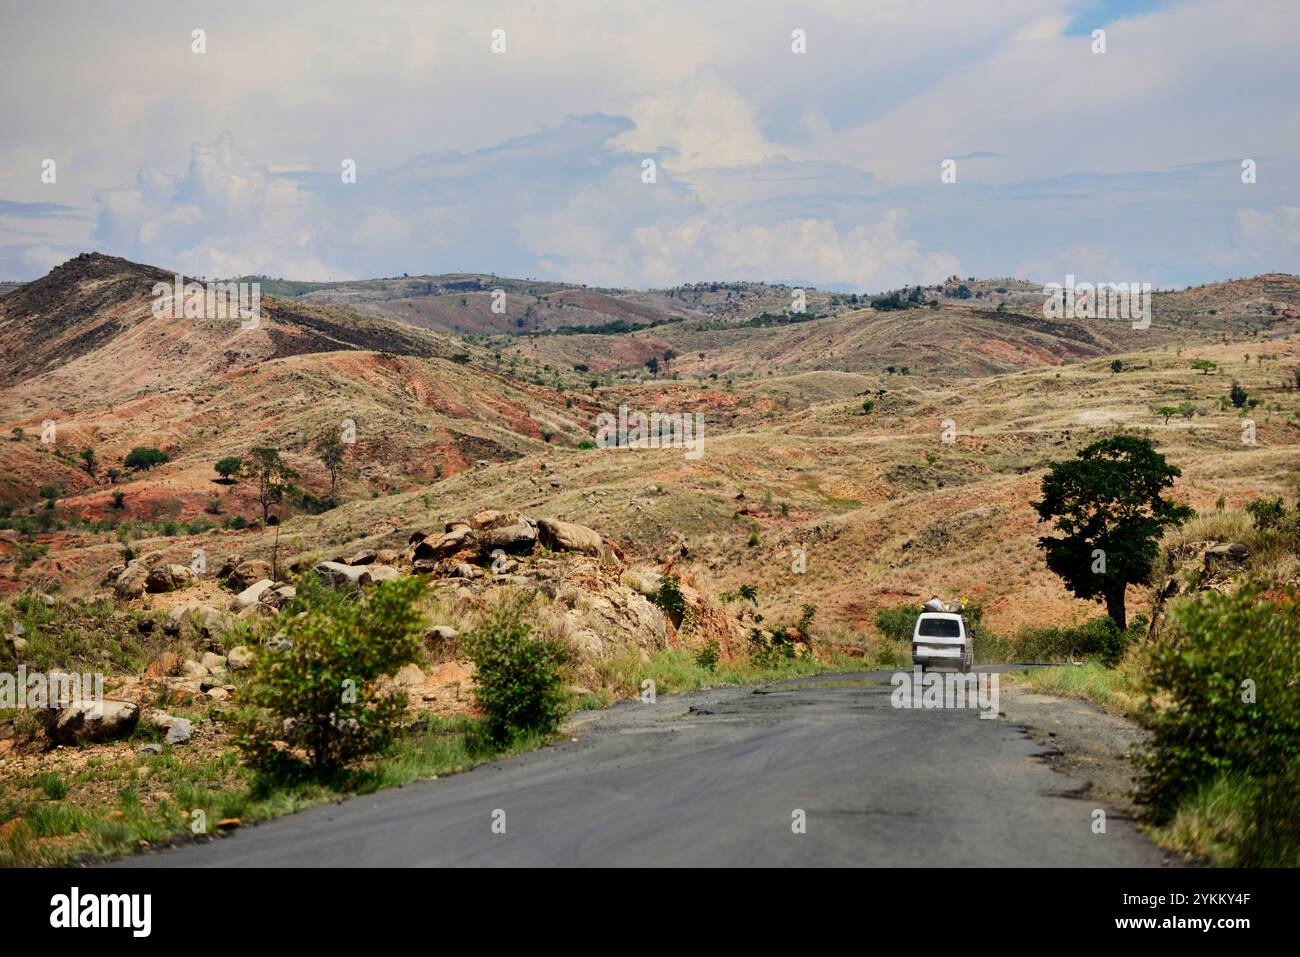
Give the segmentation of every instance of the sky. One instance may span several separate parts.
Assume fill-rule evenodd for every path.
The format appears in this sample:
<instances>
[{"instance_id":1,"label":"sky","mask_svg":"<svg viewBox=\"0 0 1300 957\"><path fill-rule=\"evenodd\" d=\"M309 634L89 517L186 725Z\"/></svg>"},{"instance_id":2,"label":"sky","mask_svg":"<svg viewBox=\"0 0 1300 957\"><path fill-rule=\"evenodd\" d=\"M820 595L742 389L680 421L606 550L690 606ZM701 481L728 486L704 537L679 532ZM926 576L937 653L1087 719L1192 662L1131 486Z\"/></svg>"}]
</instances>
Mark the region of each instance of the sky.
<instances>
[{"instance_id":1,"label":"sky","mask_svg":"<svg viewBox=\"0 0 1300 957\"><path fill-rule=\"evenodd\" d=\"M1182 286L1273 271L1300 272L1300 7L1296 0L1132 0L759 0L334 2L0 2L0 279L31 280L81 251L96 250L196 276L263 275L312 281L462 271L623 287L660 287L695 281L758 280L866 292L969 276Z\"/></svg>"}]
</instances>

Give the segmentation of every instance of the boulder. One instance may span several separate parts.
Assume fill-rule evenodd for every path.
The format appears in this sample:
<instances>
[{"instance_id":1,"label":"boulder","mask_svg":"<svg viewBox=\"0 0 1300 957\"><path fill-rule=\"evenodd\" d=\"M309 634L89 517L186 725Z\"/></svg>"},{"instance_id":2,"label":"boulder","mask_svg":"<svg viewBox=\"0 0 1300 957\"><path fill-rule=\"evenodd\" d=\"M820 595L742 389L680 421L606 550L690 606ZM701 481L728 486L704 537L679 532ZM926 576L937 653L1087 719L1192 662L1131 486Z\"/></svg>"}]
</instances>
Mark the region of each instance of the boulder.
<instances>
[{"instance_id":1,"label":"boulder","mask_svg":"<svg viewBox=\"0 0 1300 957\"><path fill-rule=\"evenodd\" d=\"M227 668L227 658L210 652L204 654L201 660L201 665L211 674L224 673Z\"/></svg>"},{"instance_id":2,"label":"boulder","mask_svg":"<svg viewBox=\"0 0 1300 957\"><path fill-rule=\"evenodd\" d=\"M404 688L411 688L423 686L427 680L425 675L418 665L412 663L404 666L394 675L394 680L397 685Z\"/></svg>"},{"instance_id":3,"label":"boulder","mask_svg":"<svg viewBox=\"0 0 1300 957\"><path fill-rule=\"evenodd\" d=\"M126 600L137 598L144 594L150 569L143 561L136 560L129 563L114 582L114 590L117 597Z\"/></svg>"},{"instance_id":4,"label":"boulder","mask_svg":"<svg viewBox=\"0 0 1300 957\"><path fill-rule=\"evenodd\" d=\"M397 568L382 565L350 566L335 562L325 561L316 565L314 569L327 587L336 589L350 587L360 587L375 582L400 577L401 573Z\"/></svg>"},{"instance_id":5,"label":"boulder","mask_svg":"<svg viewBox=\"0 0 1300 957\"><path fill-rule=\"evenodd\" d=\"M1205 564L1209 565L1216 562L1227 561L1237 563L1242 562L1250 556L1250 549L1245 543L1235 542L1233 543L1220 543L1207 548L1204 557Z\"/></svg>"},{"instance_id":6,"label":"boulder","mask_svg":"<svg viewBox=\"0 0 1300 957\"><path fill-rule=\"evenodd\" d=\"M542 544L555 551L574 551L597 556L603 553L602 537L595 530L579 524L541 518L538 523L538 529Z\"/></svg>"},{"instance_id":7,"label":"boulder","mask_svg":"<svg viewBox=\"0 0 1300 957\"><path fill-rule=\"evenodd\" d=\"M274 583L269 579L262 579L250 585L235 596L231 603L231 610L238 612L258 603L264 592L274 587Z\"/></svg>"},{"instance_id":8,"label":"boulder","mask_svg":"<svg viewBox=\"0 0 1300 957\"><path fill-rule=\"evenodd\" d=\"M227 616L212 606L204 604L194 608L192 620L196 629L201 636L208 638L215 638L229 628L230 622Z\"/></svg>"},{"instance_id":9,"label":"boulder","mask_svg":"<svg viewBox=\"0 0 1300 957\"><path fill-rule=\"evenodd\" d=\"M277 613L276 609L268 604L260 601L252 604L241 609L236 613L235 618L239 620L259 619L275 617Z\"/></svg>"},{"instance_id":10,"label":"boulder","mask_svg":"<svg viewBox=\"0 0 1300 957\"><path fill-rule=\"evenodd\" d=\"M373 564L377 559L377 553L373 550L366 550L347 557L343 557L336 559L339 563L353 566Z\"/></svg>"},{"instance_id":11,"label":"boulder","mask_svg":"<svg viewBox=\"0 0 1300 957\"><path fill-rule=\"evenodd\" d=\"M230 581L238 588L242 590L260 581L273 578L274 573L271 564L264 560L248 560L239 563L229 574Z\"/></svg>"},{"instance_id":12,"label":"boulder","mask_svg":"<svg viewBox=\"0 0 1300 957\"><path fill-rule=\"evenodd\" d=\"M164 651L153 659L144 672L145 677L155 678L168 677L179 674L181 670L181 661L178 655L170 651Z\"/></svg>"},{"instance_id":13,"label":"boulder","mask_svg":"<svg viewBox=\"0 0 1300 957\"><path fill-rule=\"evenodd\" d=\"M39 713L47 735L54 743L68 745L108 741L127 735L135 728L140 716L139 706L131 702L104 698L103 702L78 701L59 709L44 709Z\"/></svg>"},{"instance_id":14,"label":"boulder","mask_svg":"<svg viewBox=\"0 0 1300 957\"><path fill-rule=\"evenodd\" d=\"M251 648L245 645L241 645L231 648L227 656L227 665L230 670L243 670L251 667L253 660L253 652Z\"/></svg>"},{"instance_id":15,"label":"boulder","mask_svg":"<svg viewBox=\"0 0 1300 957\"><path fill-rule=\"evenodd\" d=\"M537 541L538 533L536 527L524 521L520 520L513 523L502 525L482 531L479 535L479 546L482 553L489 554L498 549L510 554L526 554L532 551Z\"/></svg>"},{"instance_id":16,"label":"boulder","mask_svg":"<svg viewBox=\"0 0 1300 957\"><path fill-rule=\"evenodd\" d=\"M149 714L146 720L149 725L166 733L166 741L171 744L179 744L188 741L192 734L193 728L190 720L173 716L159 711L154 711Z\"/></svg>"},{"instance_id":17,"label":"boulder","mask_svg":"<svg viewBox=\"0 0 1300 957\"><path fill-rule=\"evenodd\" d=\"M292 602L296 597L296 587L288 584L282 584L262 592L259 602L278 610Z\"/></svg>"},{"instance_id":18,"label":"boulder","mask_svg":"<svg viewBox=\"0 0 1300 957\"><path fill-rule=\"evenodd\" d=\"M457 630L447 625L438 625L429 629L424 636L424 640L431 643L438 643L455 639L458 635Z\"/></svg>"},{"instance_id":19,"label":"boulder","mask_svg":"<svg viewBox=\"0 0 1300 957\"><path fill-rule=\"evenodd\" d=\"M412 562L436 560L452 556L463 549L475 547L476 539L473 529L465 525L461 525L436 538L425 538L413 546L409 553Z\"/></svg>"},{"instance_id":20,"label":"boulder","mask_svg":"<svg viewBox=\"0 0 1300 957\"><path fill-rule=\"evenodd\" d=\"M145 590L151 593L161 593L175 591L192 585L197 577L193 569L186 565L174 564L158 564L149 569L146 579Z\"/></svg>"}]
</instances>

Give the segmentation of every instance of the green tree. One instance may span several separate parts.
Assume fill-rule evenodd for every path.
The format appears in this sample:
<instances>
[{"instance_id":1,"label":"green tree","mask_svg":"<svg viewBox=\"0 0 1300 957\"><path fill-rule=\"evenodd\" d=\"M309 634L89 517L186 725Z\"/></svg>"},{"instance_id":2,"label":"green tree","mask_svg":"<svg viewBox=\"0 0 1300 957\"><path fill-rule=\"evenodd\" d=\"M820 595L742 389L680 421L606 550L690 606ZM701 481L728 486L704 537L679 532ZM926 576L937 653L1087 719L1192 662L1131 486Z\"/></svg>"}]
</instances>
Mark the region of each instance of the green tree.
<instances>
[{"instance_id":1,"label":"green tree","mask_svg":"<svg viewBox=\"0 0 1300 957\"><path fill-rule=\"evenodd\" d=\"M83 469L92 477L96 476L97 464L96 454L93 448L87 447L82 449L79 455L83 463Z\"/></svg>"},{"instance_id":2,"label":"green tree","mask_svg":"<svg viewBox=\"0 0 1300 957\"><path fill-rule=\"evenodd\" d=\"M1155 410L1155 414L1162 417L1166 426L1170 418L1171 417L1179 412L1179 408L1165 405Z\"/></svg>"},{"instance_id":3,"label":"green tree","mask_svg":"<svg viewBox=\"0 0 1300 957\"><path fill-rule=\"evenodd\" d=\"M1203 374L1208 375L1209 372L1216 368L1217 364L1211 360L1200 358L1192 361L1191 366L1192 369L1202 371Z\"/></svg>"},{"instance_id":4,"label":"green tree","mask_svg":"<svg viewBox=\"0 0 1300 957\"><path fill-rule=\"evenodd\" d=\"M115 484L117 480L121 475L121 470L115 467L109 467L105 473L111 484Z\"/></svg>"},{"instance_id":5,"label":"green tree","mask_svg":"<svg viewBox=\"0 0 1300 957\"><path fill-rule=\"evenodd\" d=\"M220 477L221 481L228 483L235 481L243 469L244 463L243 459L237 456L227 456L220 459L215 463L214 468Z\"/></svg>"},{"instance_id":6,"label":"green tree","mask_svg":"<svg viewBox=\"0 0 1300 957\"><path fill-rule=\"evenodd\" d=\"M1229 395L1230 400L1234 407L1240 409L1246 404L1248 397L1248 393L1239 383L1234 381L1232 384Z\"/></svg>"},{"instance_id":7,"label":"green tree","mask_svg":"<svg viewBox=\"0 0 1300 957\"><path fill-rule=\"evenodd\" d=\"M346 446L338 429L327 424L318 434L315 445L318 458L328 471L330 478L330 486L329 499L331 506L337 505L337 478L346 450Z\"/></svg>"},{"instance_id":8,"label":"green tree","mask_svg":"<svg viewBox=\"0 0 1300 957\"><path fill-rule=\"evenodd\" d=\"M243 474L257 483L258 491L257 497L262 509L263 523L269 522L271 508L282 501L287 491L297 477L297 473L284 462L277 449L268 447L257 447L249 451L249 459L245 462Z\"/></svg>"},{"instance_id":9,"label":"green tree","mask_svg":"<svg viewBox=\"0 0 1300 957\"><path fill-rule=\"evenodd\" d=\"M147 470L157 465L163 464L169 461L169 457L160 450L154 447L135 447L126 456L123 463L128 469L137 470Z\"/></svg>"},{"instance_id":10,"label":"green tree","mask_svg":"<svg viewBox=\"0 0 1300 957\"><path fill-rule=\"evenodd\" d=\"M1112 373L1118 373L1123 371L1123 362L1119 359L1114 359L1110 364L1110 369Z\"/></svg>"},{"instance_id":11,"label":"green tree","mask_svg":"<svg viewBox=\"0 0 1300 957\"><path fill-rule=\"evenodd\" d=\"M1062 578L1067 588L1080 598L1103 600L1109 615L1121 629L1126 628L1125 587L1148 582L1162 531L1166 525L1178 525L1194 515L1192 508L1165 498L1161 494L1182 471L1168 464L1147 439L1119 434L1087 446L1074 460L1053 464L1042 480L1042 500L1032 503L1043 521L1054 520L1054 526L1064 537L1040 537L1038 546L1044 550L1048 568Z\"/></svg>"}]
</instances>

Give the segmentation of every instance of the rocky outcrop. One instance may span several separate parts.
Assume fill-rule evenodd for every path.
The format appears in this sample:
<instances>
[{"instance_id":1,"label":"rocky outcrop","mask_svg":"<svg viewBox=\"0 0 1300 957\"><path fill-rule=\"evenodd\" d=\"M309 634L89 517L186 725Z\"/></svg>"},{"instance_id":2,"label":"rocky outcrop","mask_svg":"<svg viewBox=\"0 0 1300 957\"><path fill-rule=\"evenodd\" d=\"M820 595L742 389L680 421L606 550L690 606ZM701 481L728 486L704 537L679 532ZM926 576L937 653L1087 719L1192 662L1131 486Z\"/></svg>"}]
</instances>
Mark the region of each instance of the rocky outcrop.
<instances>
[{"instance_id":1,"label":"rocky outcrop","mask_svg":"<svg viewBox=\"0 0 1300 957\"><path fill-rule=\"evenodd\" d=\"M1237 588L1250 556L1250 548L1245 543L1202 540L1185 542L1165 549L1153 577L1152 600L1152 612L1148 635L1151 640L1160 635L1169 624L1169 602L1177 596L1209 591L1229 592Z\"/></svg>"}]
</instances>

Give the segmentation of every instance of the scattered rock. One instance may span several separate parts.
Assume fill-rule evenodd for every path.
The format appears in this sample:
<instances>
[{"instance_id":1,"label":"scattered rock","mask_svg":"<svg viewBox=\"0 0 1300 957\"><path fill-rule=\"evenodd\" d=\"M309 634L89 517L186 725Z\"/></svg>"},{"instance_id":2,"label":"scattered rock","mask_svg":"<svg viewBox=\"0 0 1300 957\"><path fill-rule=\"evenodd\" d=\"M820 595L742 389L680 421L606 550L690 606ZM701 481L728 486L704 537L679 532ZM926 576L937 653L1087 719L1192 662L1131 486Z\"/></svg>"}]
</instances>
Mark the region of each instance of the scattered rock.
<instances>
[{"instance_id":1,"label":"scattered rock","mask_svg":"<svg viewBox=\"0 0 1300 957\"><path fill-rule=\"evenodd\" d=\"M149 743L140 747L137 753L143 756L156 756L163 753L163 747L156 743Z\"/></svg>"},{"instance_id":2,"label":"scattered rock","mask_svg":"<svg viewBox=\"0 0 1300 957\"><path fill-rule=\"evenodd\" d=\"M260 598L261 603L278 610L293 601L296 597L296 587L289 584L281 584L263 592Z\"/></svg>"},{"instance_id":3,"label":"scattered rock","mask_svg":"<svg viewBox=\"0 0 1300 957\"><path fill-rule=\"evenodd\" d=\"M224 657L211 652L202 655L201 664L208 672L213 674L226 671L227 667L227 659Z\"/></svg>"}]
</instances>

